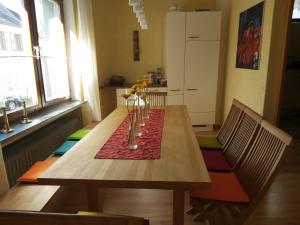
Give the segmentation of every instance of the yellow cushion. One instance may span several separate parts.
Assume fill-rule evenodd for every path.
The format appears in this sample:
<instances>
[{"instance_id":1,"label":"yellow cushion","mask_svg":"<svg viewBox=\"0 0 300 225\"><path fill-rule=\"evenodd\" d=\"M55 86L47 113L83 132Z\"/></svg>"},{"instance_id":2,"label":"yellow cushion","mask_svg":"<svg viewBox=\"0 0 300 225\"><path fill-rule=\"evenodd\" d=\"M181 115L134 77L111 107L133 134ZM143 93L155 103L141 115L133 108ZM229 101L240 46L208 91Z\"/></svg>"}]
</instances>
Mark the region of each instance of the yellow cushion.
<instances>
[{"instance_id":1,"label":"yellow cushion","mask_svg":"<svg viewBox=\"0 0 300 225\"><path fill-rule=\"evenodd\" d=\"M143 218L127 216L118 215L110 214L95 212L78 211L78 213L76 214L83 215L98 215L104 217L117 217L121 218L119 217L126 219L128 223L126 224L131 225L142 225L144 224L144 220Z\"/></svg>"}]
</instances>

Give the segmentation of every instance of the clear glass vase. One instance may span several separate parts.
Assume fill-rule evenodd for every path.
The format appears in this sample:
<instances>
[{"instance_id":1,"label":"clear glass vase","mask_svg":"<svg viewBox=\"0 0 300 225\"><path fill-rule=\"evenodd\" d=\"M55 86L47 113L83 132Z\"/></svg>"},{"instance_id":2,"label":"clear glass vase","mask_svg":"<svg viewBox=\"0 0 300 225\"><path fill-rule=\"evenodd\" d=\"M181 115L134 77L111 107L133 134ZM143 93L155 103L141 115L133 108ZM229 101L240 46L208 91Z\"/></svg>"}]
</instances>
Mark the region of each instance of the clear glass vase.
<instances>
[{"instance_id":1,"label":"clear glass vase","mask_svg":"<svg viewBox=\"0 0 300 225\"><path fill-rule=\"evenodd\" d=\"M144 119L149 119L149 105L150 107L149 102L146 98L144 101L143 111Z\"/></svg>"},{"instance_id":2,"label":"clear glass vase","mask_svg":"<svg viewBox=\"0 0 300 225\"><path fill-rule=\"evenodd\" d=\"M137 123L136 116L135 101L135 97L132 101L133 103L132 110L130 113L128 102L131 100L127 99L126 98L126 103L128 114L129 123L128 138L128 148L131 150L136 150L138 147L138 143L137 145L135 137L136 135L136 121Z\"/></svg>"},{"instance_id":3,"label":"clear glass vase","mask_svg":"<svg viewBox=\"0 0 300 225\"><path fill-rule=\"evenodd\" d=\"M141 128L140 123L140 115L139 111L137 111L134 116L134 130L135 136L139 136L138 137L142 136Z\"/></svg>"},{"instance_id":4,"label":"clear glass vase","mask_svg":"<svg viewBox=\"0 0 300 225\"><path fill-rule=\"evenodd\" d=\"M131 150L135 150L139 147L138 146L136 142L134 128L135 125L133 124L136 122L131 123L131 124L128 135L128 148Z\"/></svg>"},{"instance_id":5,"label":"clear glass vase","mask_svg":"<svg viewBox=\"0 0 300 225\"><path fill-rule=\"evenodd\" d=\"M144 126L145 126L143 111L142 107L140 103L141 99L140 97L140 93L138 94L137 95L137 118L136 123L137 121L137 126L143 127ZM140 136L139 134L138 136Z\"/></svg>"}]
</instances>

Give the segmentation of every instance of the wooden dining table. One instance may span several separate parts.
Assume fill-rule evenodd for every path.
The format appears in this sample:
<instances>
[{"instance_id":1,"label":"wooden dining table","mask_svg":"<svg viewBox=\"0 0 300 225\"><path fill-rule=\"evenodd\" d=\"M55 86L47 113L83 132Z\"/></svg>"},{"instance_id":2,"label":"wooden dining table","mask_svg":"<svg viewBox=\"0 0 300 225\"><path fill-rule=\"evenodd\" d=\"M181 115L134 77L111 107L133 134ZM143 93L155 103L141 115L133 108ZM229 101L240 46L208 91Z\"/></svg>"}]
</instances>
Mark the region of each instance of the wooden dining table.
<instances>
[{"instance_id":1,"label":"wooden dining table","mask_svg":"<svg viewBox=\"0 0 300 225\"><path fill-rule=\"evenodd\" d=\"M159 159L151 160L130 160L108 159L95 159L96 154L111 136L121 123L127 117L127 111L125 107L119 107L115 110L95 127L90 133L81 140L75 146L52 165L38 180L39 184L70 186L87 190L89 210L94 211L100 210L99 200L97 194L99 188L121 188L144 189L164 189L173 191L173 225L184 225L184 203L185 191L195 188L209 188L210 184L210 179L200 150L185 106L165 106L164 123L161 144L161 151Z\"/></svg>"}]
</instances>

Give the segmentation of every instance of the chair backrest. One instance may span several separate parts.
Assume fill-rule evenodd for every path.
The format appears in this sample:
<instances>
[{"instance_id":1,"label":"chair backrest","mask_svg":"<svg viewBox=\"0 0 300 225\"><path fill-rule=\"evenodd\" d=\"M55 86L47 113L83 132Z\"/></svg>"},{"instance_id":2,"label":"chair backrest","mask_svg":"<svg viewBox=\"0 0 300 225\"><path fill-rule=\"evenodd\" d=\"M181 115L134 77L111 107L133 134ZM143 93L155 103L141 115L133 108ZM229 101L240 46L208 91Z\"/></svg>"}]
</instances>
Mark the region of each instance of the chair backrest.
<instances>
[{"instance_id":1,"label":"chair backrest","mask_svg":"<svg viewBox=\"0 0 300 225\"><path fill-rule=\"evenodd\" d=\"M246 215L243 217L247 217L256 206L259 201L265 192L271 184L278 170L279 166L284 158L286 151L292 140L292 137L287 134L269 123L267 121L263 121L258 132L255 139L243 161L242 161L240 165L236 167L235 172L240 182L244 189L247 193L251 200L250 205L247 207L251 209L246 211Z\"/></svg>"},{"instance_id":2,"label":"chair backrest","mask_svg":"<svg viewBox=\"0 0 300 225\"><path fill-rule=\"evenodd\" d=\"M166 100L167 92L147 92L147 96L150 104L150 106L165 106L166 104Z\"/></svg>"},{"instance_id":3,"label":"chair backrest","mask_svg":"<svg viewBox=\"0 0 300 225\"><path fill-rule=\"evenodd\" d=\"M20 211L0 211L0 224L11 225L21 225L19 224L26 225L86 225L84 224L93 225L141 225L146 224L142 218L130 217L123 216L105 215L84 215L72 214L50 213L42 212Z\"/></svg>"},{"instance_id":4,"label":"chair backrest","mask_svg":"<svg viewBox=\"0 0 300 225\"><path fill-rule=\"evenodd\" d=\"M253 141L263 119L262 117L247 107L245 107L244 112L242 115L238 125L237 126L237 130L236 128L234 133L233 131L233 136L228 145L223 150L226 161L230 164L233 169L238 165L246 154L249 149L249 146Z\"/></svg>"},{"instance_id":5,"label":"chair backrest","mask_svg":"<svg viewBox=\"0 0 300 225\"><path fill-rule=\"evenodd\" d=\"M225 146L227 145L231 138L233 134L235 129L236 129L240 119L243 113L245 106L246 105L244 105L235 99L234 99L229 113L225 121L219 131L217 135L217 138L222 145Z\"/></svg>"}]
</instances>

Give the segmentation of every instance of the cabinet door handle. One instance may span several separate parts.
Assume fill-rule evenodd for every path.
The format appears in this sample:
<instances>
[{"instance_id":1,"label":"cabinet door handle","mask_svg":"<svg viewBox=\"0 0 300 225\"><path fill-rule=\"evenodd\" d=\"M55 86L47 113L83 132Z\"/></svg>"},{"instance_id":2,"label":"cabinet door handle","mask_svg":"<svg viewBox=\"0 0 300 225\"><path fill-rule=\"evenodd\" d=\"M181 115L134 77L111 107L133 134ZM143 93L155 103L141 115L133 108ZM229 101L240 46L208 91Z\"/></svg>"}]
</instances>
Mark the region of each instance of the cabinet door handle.
<instances>
[{"instance_id":1,"label":"cabinet door handle","mask_svg":"<svg viewBox=\"0 0 300 225\"><path fill-rule=\"evenodd\" d=\"M189 91L197 90L199 89L186 89Z\"/></svg>"},{"instance_id":2,"label":"cabinet door handle","mask_svg":"<svg viewBox=\"0 0 300 225\"><path fill-rule=\"evenodd\" d=\"M181 91L181 89L172 89L169 91Z\"/></svg>"},{"instance_id":3,"label":"cabinet door handle","mask_svg":"<svg viewBox=\"0 0 300 225\"><path fill-rule=\"evenodd\" d=\"M190 39L195 39L200 38L200 36L189 36Z\"/></svg>"}]
</instances>

